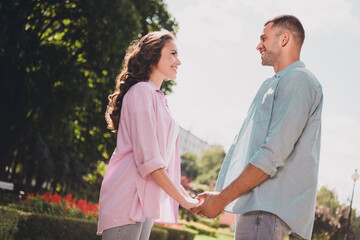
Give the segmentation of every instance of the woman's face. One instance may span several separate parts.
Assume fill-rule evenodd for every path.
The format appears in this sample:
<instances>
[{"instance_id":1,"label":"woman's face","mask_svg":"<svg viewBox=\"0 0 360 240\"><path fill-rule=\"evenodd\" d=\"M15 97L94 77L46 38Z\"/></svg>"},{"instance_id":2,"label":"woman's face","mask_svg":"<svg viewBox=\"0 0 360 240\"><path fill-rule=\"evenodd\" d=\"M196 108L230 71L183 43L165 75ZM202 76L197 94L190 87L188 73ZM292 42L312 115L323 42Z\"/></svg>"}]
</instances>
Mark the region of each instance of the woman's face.
<instances>
[{"instance_id":1,"label":"woman's face","mask_svg":"<svg viewBox=\"0 0 360 240\"><path fill-rule=\"evenodd\" d=\"M155 66L154 71L161 75L164 79L171 79L175 80L176 78L177 71L178 67L181 63L179 59L178 60L178 55L177 48L174 42L175 41L167 41L161 51L161 56L157 65Z\"/></svg>"}]
</instances>

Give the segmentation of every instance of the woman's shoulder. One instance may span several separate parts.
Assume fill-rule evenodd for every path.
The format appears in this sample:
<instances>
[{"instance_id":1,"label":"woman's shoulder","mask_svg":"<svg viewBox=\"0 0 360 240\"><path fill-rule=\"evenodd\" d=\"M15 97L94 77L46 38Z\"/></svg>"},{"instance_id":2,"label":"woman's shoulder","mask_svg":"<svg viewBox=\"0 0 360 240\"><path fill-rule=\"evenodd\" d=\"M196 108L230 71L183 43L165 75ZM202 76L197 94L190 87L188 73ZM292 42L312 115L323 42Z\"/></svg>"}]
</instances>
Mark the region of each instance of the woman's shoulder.
<instances>
[{"instance_id":1,"label":"woman's shoulder","mask_svg":"<svg viewBox=\"0 0 360 240\"><path fill-rule=\"evenodd\" d=\"M150 93L154 92L154 88L152 86L150 82L146 81L142 81L140 82L139 82L132 86L129 90L129 92L148 93Z\"/></svg>"},{"instance_id":2,"label":"woman's shoulder","mask_svg":"<svg viewBox=\"0 0 360 240\"><path fill-rule=\"evenodd\" d=\"M138 99L136 100L143 99L153 99L155 95L155 91L151 83L147 82L139 82L137 83L131 87L125 95L125 98L129 99Z\"/></svg>"},{"instance_id":3,"label":"woman's shoulder","mask_svg":"<svg viewBox=\"0 0 360 240\"><path fill-rule=\"evenodd\" d=\"M128 95L136 95L140 94L141 95L145 94L148 95L155 91L153 91L152 87L149 82L146 82L142 81L133 85L128 91Z\"/></svg>"}]
</instances>

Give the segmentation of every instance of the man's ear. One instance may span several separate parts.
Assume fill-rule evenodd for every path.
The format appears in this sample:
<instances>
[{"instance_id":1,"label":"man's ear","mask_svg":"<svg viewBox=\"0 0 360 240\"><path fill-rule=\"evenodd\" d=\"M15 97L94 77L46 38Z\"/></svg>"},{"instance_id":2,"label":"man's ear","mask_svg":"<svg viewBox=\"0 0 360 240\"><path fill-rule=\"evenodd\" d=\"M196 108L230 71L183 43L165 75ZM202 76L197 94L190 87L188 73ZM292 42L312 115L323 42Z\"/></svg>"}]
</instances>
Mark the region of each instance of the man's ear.
<instances>
[{"instance_id":1,"label":"man's ear","mask_svg":"<svg viewBox=\"0 0 360 240\"><path fill-rule=\"evenodd\" d=\"M285 32L282 33L280 37L281 41L281 46L283 47L287 45L290 39L290 33L285 31Z\"/></svg>"}]
</instances>

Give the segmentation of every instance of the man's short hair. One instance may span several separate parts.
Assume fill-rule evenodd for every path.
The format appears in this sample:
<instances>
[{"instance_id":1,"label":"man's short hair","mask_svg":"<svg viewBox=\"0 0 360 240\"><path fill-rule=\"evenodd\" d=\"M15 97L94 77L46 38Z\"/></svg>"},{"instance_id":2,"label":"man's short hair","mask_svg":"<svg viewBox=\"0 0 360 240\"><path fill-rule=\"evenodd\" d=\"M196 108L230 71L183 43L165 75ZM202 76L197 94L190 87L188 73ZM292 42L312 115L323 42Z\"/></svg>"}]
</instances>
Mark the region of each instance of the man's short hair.
<instances>
[{"instance_id":1,"label":"man's short hair","mask_svg":"<svg viewBox=\"0 0 360 240\"><path fill-rule=\"evenodd\" d=\"M292 15L280 15L266 22L264 25L265 26L270 23L274 23L272 27L276 27L280 30L280 34L285 29L289 31L291 35L293 35L300 48L301 48L305 38L305 32L303 27L299 19Z\"/></svg>"}]
</instances>

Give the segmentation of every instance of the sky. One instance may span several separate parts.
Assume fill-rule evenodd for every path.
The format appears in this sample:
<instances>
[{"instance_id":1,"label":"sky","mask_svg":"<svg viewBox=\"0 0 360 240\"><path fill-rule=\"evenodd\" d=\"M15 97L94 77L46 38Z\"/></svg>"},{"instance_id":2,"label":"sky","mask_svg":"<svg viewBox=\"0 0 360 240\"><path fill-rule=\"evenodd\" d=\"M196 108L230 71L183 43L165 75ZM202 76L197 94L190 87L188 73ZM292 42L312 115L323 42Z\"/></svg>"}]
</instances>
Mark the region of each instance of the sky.
<instances>
[{"instance_id":1,"label":"sky","mask_svg":"<svg viewBox=\"0 0 360 240\"><path fill-rule=\"evenodd\" d=\"M256 48L265 22L275 16L282 14L291 14L297 16L303 24L306 36L300 59L304 62L307 68L314 73L322 85L324 97L322 120L322 138L318 188L324 186L337 192L340 202L349 204L353 186L352 175L357 168L360 174L360 93L360 0L258 0L254 1L244 0L165 0L169 11L179 24L176 43L182 64L179 68L174 92L167 97L172 114L179 125L211 144L222 145L227 152L241 126L254 96L264 80L274 75L274 68L261 65L260 55ZM360 212L360 179L355 186L353 205Z\"/></svg>"}]
</instances>

